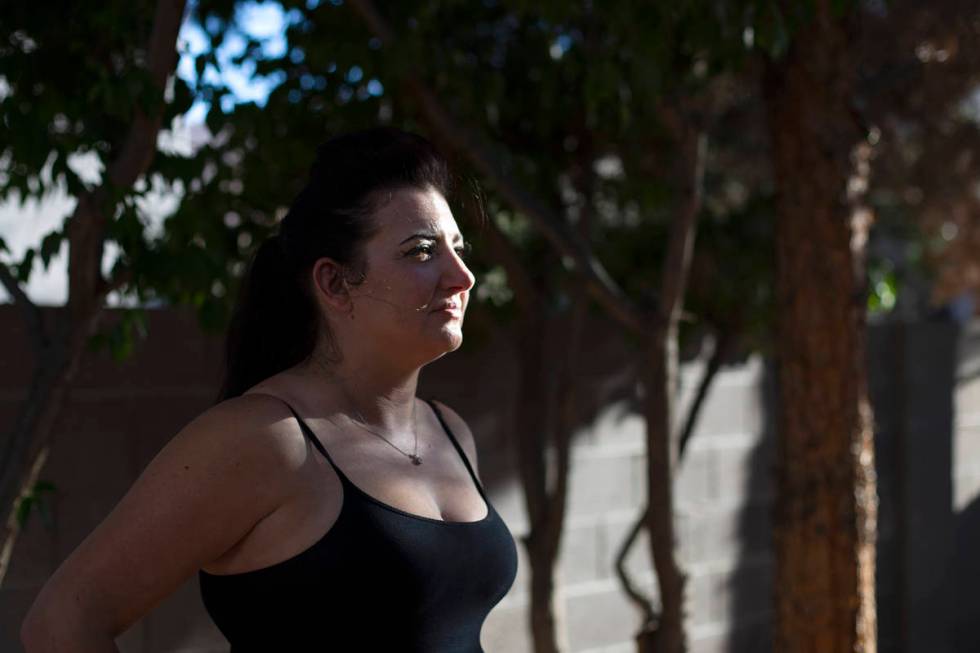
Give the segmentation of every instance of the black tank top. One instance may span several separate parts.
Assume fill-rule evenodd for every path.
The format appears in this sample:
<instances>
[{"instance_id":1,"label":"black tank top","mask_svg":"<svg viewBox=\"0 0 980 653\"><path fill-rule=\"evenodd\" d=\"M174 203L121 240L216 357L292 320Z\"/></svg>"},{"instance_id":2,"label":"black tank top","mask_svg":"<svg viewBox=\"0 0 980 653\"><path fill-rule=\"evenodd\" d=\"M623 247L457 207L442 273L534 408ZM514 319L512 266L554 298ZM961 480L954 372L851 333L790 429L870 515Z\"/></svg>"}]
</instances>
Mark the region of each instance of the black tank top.
<instances>
[{"instance_id":1,"label":"black tank top","mask_svg":"<svg viewBox=\"0 0 980 653\"><path fill-rule=\"evenodd\" d=\"M199 570L200 589L205 609L231 644L232 653L314 651L320 653L376 652L423 653L483 653L479 636L485 617L510 589L517 572L517 553L513 536L488 499L467 458L436 406L427 399L487 505L487 516L475 522L450 522L411 514L373 498L355 486L335 464L318 439L290 406L303 432L336 471L343 487L343 503L337 520L322 538L303 552L270 566L242 573L215 575Z\"/></svg>"}]
</instances>

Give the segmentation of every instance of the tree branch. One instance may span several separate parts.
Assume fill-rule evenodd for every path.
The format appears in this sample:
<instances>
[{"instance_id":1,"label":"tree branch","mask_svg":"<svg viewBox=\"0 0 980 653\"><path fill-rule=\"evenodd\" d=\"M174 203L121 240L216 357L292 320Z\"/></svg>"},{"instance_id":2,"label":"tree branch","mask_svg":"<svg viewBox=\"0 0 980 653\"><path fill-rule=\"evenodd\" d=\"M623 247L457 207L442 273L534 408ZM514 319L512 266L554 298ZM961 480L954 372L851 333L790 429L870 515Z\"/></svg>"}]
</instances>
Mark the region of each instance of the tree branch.
<instances>
[{"instance_id":1,"label":"tree branch","mask_svg":"<svg viewBox=\"0 0 980 653\"><path fill-rule=\"evenodd\" d=\"M147 170L156 151L156 140L161 125L163 96L167 79L177 64L177 51L175 46L184 12L185 0L159 0L156 5L152 31L147 46L147 67L153 87L158 93L160 107L150 116L137 107L134 120L120 151L108 168L108 181L115 187L128 188Z\"/></svg>"},{"instance_id":2,"label":"tree branch","mask_svg":"<svg viewBox=\"0 0 980 653\"><path fill-rule=\"evenodd\" d=\"M129 274L125 271L107 282L100 273L106 227L110 218L106 211L116 189L127 188L148 169L156 150L156 141L163 113L162 101L150 117L137 108L126 139L111 163L101 186L94 192L81 194L66 226L69 245L67 305L53 325L50 340L38 360L26 400L22 406L0 456L0 509L17 511L18 499L29 489L43 466L46 452L54 440L55 428L87 343L103 314L103 301L107 292L125 282ZM166 82L176 63L176 43L185 5L184 0L158 0L147 48L147 60L152 83L162 99ZM0 553L0 585L19 532L16 519L4 521ZM5 266L1 266L0 277L9 288Z\"/></svg>"},{"instance_id":3,"label":"tree branch","mask_svg":"<svg viewBox=\"0 0 980 653\"><path fill-rule=\"evenodd\" d=\"M683 298L687 283L696 233L695 223L702 204L702 189L707 147L707 137L703 131L679 120L680 145L684 164L682 186L685 195L683 205L677 219L672 224L667 253L663 263L662 274L661 316L665 324L674 325L679 318L683 307Z\"/></svg>"},{"instance_id":4,"label":"tree branch","mask_svg":"<svg viewBox=\"0 0 980 653\"><path fill-rule=\"evenodd\" d=\"M166 83L177 62L176 42L185 9L185 0L157 0L151 33L147 43L147 68L153 85L161 101L156 110L149 116L137 107L132 123L120 149L108 167L106 178L95 192L80 195L67 227L69 246L69 282L68 305L71 319L83 320L86 313L94 309L93 302L97 301L107 282L102 278L100 268L108 219L104 205L113 195L113 189L128 188L147 170L154 156L163 113L162 101Z\"/></svg>"},{"instance_id":5,"label":"tree branch","mask_svg":"<svg viewBox=\"0 0 980 653\"><path fill-rule=\"evenodd\" d=\"M27 325L27 330L34 352L38 357L47 344L49 338L40 309L27 295L9 269L7 264L0 262L0 282L11 296L15 304L20 307L22 315Z\"/></svg>"},{"instance_id":6,"label":"tree branch","mask_svg":"<svg viewBox=\"0 0 980 653\"><path fill-rule=\"evenodd\" d=\"M680 433L678 458L681 462L694 431L695 420L700 413L700 409L717 374L736 342L736 335L728 329L718 332L714 348L704 371L685 421Z\"/></svg>"},{"instance_id":7,"label":"tree branch","mask_svg":"<svg viewBox=\"0 0 980 653\"><path fill-rule=\"evenodd\" d=\"M409 75L403 80L409 92L419 104L422 114L444 141L448 143L469 161L471 165L495 185L502 197L531 220L560 255L570 258L584 279L586 289L609 314L633 333L642 334L647 330L648 320L644 310L637 306L626 296L597 259L592 254L588 246L568 225L514 179L507 175L494 152L472 132L453 118L423 81L417 75ZM349 4L361 17L375 36L389 47L393 47L397 39L395 32L379 13L371 0L349 0Z\"/></svg>"}]
</instances>

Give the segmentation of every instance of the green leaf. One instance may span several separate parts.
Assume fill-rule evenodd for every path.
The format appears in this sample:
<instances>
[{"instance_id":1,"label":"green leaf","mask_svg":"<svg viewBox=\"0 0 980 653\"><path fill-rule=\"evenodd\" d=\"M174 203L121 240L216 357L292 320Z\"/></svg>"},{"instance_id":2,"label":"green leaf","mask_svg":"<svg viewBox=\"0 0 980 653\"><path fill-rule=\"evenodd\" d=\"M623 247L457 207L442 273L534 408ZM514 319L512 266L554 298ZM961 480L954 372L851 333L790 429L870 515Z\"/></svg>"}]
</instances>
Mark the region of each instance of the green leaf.
<instances>
[{"instance_id":1,"label":"green leaf","mask_svg":"<svg viewBox=\"0 0 980 653\"><path fill-rule=\"evenodd\" d=\"M56 491L56 487L54 483L44 480L39 480L35 484L28 492L18 499L15 511L16 521L22 530L26 525L29 519L32 510L36 509L41 515L45 525L49 527L53 526L49 511L46 505L45 496L52 494Z\"/></svg>"}]
</instances>

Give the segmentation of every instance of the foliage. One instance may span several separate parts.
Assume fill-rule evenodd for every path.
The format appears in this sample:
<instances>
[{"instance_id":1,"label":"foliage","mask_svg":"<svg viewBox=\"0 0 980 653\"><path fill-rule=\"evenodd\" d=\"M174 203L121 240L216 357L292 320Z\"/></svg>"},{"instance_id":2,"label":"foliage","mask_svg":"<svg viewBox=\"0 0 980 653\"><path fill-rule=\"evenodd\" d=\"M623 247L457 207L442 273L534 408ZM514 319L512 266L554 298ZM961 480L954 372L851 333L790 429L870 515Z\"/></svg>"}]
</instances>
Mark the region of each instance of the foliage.
<instances>
[{"instance_id":1,"label":"foliage","mask_svg":"<svg viewBox=\"0 0 980 653\"><path fill-rule=\"evenodd\" d=\"M150 82L147 67L147 43L156 4L147 0L121 2L117 0L93 6L69 3L35 5L16 3L5 7L0 36L0 200L26 201L43 199L57 192L98 197L107 207L106 243L118 246L119 254L109 276L125 269L133 276L120 292L141 305L152 301L195 305L205 327L220 328L227 314L226 300L220 298L221 288L229 286L227 269L244 258L233 233L224 227L219 214L195 213L196 206L182 206L163 234L153 233L146 207L157 197L170 194L180 196L206 183L211 174L206 157L163 150L157 153L146 176L129 189L111 188L104 174L120 150L139 108L145 113L155 111L159 99ZM45 269L66 241L69 214L62 223L9 265L18 281L26 283L38 260ZM109 346L115 356L126 355L144 327L141 311L129 310L118 324L92 338L91 346ZM163 109L163 125L170 125L190 108L193 98L192 88L176 77L169 82ZM5 242L0 241L0 249L10 254Z\"/></svg>"},{"instance_id":2,"label":"foliage","mask_svg":"<svg viewBox=\"0 0 980 653\"><path fill-rule=\"evenodd\" d=\"M244 263L303 182L314 144L335 133L383 122L427 132L411 99L401 92L407 74L419 74L456 118L491 144L508 174L573 223L588 216L593 249L625 291L642 303L654 302L676 191L672 135L657 108L687 98L714 98L696 108L709 133L710 152L693 276L686 304L695 321L684 323L681 340L738 316L740 327L757 334L754 346L763 346L769 307L771 193L763 119L757 101L756 57L781 57L813 4L699 0L680 4L498 1L385 3L381 9L398 34L397 55L370 33L357 14L340 0L282 2L289 20L286 52L270 55L238 25L239 2L201 0L190 17L206 32L211 46L195 60L196 84L174 79L167 97L165 125L187 110L195 99L209 103L206 125L213 137L191 153L160 150L147 176L132 190L111 195L114 211L107 238L119 247L118 267L132 270L131 282L121 290L138 305L193 305L206 329L223 327ZM143 0L98 5L11 6L0 28L0 71L6 87L0 93L0 198L40 199L60 188L72 194L94 189L94 182L79 174L78 157L93 156L100 171L110 163L138 106L152 107L143 60L153 3ZM567 269L549 262L544 241L487 186L474 191L476 174L457 161L461 179L457 208L482 196L484 208L520 252L525 265L550 286L567 287ZM231 93L217 75L216 49L233 34L246 40L238 60L255 62L255 74L281 79L264 104L226 102ZM514 309L501 269L480 252L481 233L475 232L478 277L493 282L476 294L497 319L509 319ZM67 236L64 224L10 265L18 279L25 282L38 260L46 267ZM124 356L144 327L137 309L92 340ZM152 233L144 205L153 194L173 194L181 200L160 231ZM555 305L568 304L560 292Z\"/></svg>"},{"instance_id":3,"label":"foliage","mask_svg":"<svg viewBox=\"0 0 980 653\"><path fill-rule=\"evenodd\" d=\"M425 2L385 4L381 9L399 36L396 47L381 44L352 9L340 2L286 2L288 49L280 56L265 56L258 42L248 42L244 51L257 62L255 74L282 79L263 108L241 104L228 114L212 103L207 124L224 139L213 147L215 158L230 152L245 159L241 170L227 170L245 191L233 198L239 214L267 219L289 199L310 157L310 144L342 130L384 122L428 133L410 97L401 92L408 74L418 74L459 121L491 145L507 174L572 223L588 216L593 249L627 293L642 304L654 303L677 187L672 166L672 135L658 117L657 106L707 92L721 79L738 78L760 42L769 49L770 16L748 3L693 2L678 6L645 5L641 12L630 2L527 3L486 1L481 3ZM750 328L763 328L768 301L768 186L757 183L760 152L756 149L740 170L709 167L706 209L698 245L700 258L715 261L713 276L701 275L688 304L719 321L737 306ZM497 194L497 189L485 187L485 208L519 251L527 269L547 287L568 287L568 269L551 261L546 243ZM201 2L194 17L220 45L220 33L236 33L234 5ZM754 99L731 84L722 93L730 107L705 118L728 129L731 120L746 122L744 105ZM513 313L507 293L485 292L488 310L504 321ZM501 282L500 269L485 257L478 261L477 278ZM710 132L711 141L737 150L741 145L726 131ZM731 185L747 177L736 202L731 200ZM557 307L569 305L566 290L553 296ZM462 179L474 179L475 173L457 160ZM479 260L481 233L472 234ZM746 40L746 29L763 37ZM202 195L184 202L206 201Z\"/></svg>"}]
</instances>

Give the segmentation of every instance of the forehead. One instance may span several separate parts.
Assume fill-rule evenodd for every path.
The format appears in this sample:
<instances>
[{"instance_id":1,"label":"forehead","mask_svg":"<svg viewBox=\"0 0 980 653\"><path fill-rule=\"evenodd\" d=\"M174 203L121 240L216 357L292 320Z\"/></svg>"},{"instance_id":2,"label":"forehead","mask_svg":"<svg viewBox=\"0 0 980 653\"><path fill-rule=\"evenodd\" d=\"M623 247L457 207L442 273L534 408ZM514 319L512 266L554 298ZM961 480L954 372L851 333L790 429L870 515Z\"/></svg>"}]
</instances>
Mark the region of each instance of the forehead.
<instances>
[{"instance_id":1,"label":"forehead","mask_svg":"<svg viewBox=\"0 0 980 653\"><path fill-rule=\"evenodd\" d=\"M451 239L459 232L457 225L446 200L440 192L431 187L426 189L404 188L391 191L390 199L377 210L374 217L379 230L377 237L382 239L399 241L417 232L443 233Z\"/></svg>"}]
</instances>

